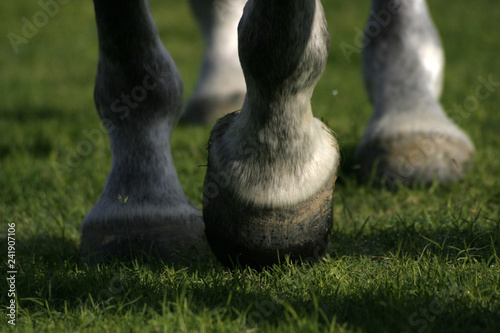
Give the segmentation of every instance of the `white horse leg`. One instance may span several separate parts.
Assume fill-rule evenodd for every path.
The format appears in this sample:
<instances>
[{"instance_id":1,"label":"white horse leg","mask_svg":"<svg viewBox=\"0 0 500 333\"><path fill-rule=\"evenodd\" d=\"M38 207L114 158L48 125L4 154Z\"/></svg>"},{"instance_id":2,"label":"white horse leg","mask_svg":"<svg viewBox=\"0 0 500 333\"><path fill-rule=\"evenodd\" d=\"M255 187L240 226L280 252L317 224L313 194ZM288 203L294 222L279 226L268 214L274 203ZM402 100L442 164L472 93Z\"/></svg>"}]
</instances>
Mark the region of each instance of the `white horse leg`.
<instances>
[{"instance_id":1,"label":"white horse leg","mask_svg":"<svg viewBox=\"0 0 500 333\"><path fill-rule=\"evenodd\" d=\"M238 59L237 28L246 0L190 0L191 6L203 35L205 42L205 50L199 80L194 93L187 106L181 121L196 124L214 123L216 119L228 113L241 109L246 90L243 74Z\"/></svg>"},{"instance_id":2,"label":"white horse leg","mask_svg":"<svg viewBox=\"0 0 500 333\"><path fill-rule=\"evenodd\" d=\"M356 157L361 165L361 178L369 179L374 167L377 181L383 177L390 187L396 180L406 184L419 183L430 184L435 178L442 183L456 180L464 174L471 162L474 154L474 147L467 135L448 119L438 101L441 93L444 59L440 39L429 14L425 0L398 1L394 0L373 0L371 15L365 30L365 47L363 55L363 70L366 86L371 100L374 106L374 112L356 152ZM378 17L378 25L372 24L377 21L374 12ZM380 31L376 31L376 26L381 27Z\"/></svg>"},{"instance_id":3,"label":"white horse leg","mask_svg":"<svg viewBox=\"0 0 500 333\"><path fill-rule=\"evenodd\" d=\"M337 142L323 123L313 117L310 101L314 88L325 68L328 55L329 38L321 2L314 0L248 0L239 28L239 53L248 91L241 113L230 114L218 121L210 135L207 173L204 186L204 217L207 239L214 253L224 265L229 266L238 263L258 267L276 263L288 253L292 259L316 260L324 251L330 235L333 218L333 191L339 159Z\"/></svg>"},{"instance_id":4,"label":"white horse leg","mask_svg":"<svg viewBox=\"0 0 500 333\"><path fill-rule=\"evenodd\" d=\"M99 42L99 60L95 91L95 101L98 112L109 133L113 158L112 167L101 197L83 221L81 228L82 237L81 253L91 261L98 261L110 255L121 257L137 254L142 251L167 260L178 260L186 251L198 250L203 246L204 230L200 212L186 198L179 182L170 151L170 141L171 133L182 111L183 91L181 78L173 61L158 37L157 30L149 11L147 0L94 0Z\"/></svg>"}]
</instances>

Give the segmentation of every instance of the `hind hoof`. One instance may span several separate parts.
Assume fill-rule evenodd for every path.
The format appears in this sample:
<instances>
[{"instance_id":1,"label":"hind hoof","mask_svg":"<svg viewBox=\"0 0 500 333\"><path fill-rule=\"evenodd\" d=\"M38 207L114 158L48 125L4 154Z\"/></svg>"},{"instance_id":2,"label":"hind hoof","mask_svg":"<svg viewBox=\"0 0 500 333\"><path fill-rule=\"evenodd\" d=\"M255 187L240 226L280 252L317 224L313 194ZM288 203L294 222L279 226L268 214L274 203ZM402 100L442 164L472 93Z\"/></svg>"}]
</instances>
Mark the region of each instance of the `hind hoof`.
<instances>
[{"instance_id":1,"label":"hind hoof","mask_svg":"<svg viewBox=\"0 0 500 333\"><path fill-rule=\"evenodd\" d=\"M474 156L474 148L468 137L457 128L460 135L454 135L432 132L400 133L386 137L380 136L361 144L357 149L355 158L360 165L359 176L361 181L373 180L376 185L386 185L390 188L394 188L398 182L408 186L415 184L422 184L428 186L435 180L442 184L453 182L462 178L470 167Z\"/></svg>"},{"instance_id":2,"label":"hind hoof","mask_svg":"<svg viewBox=\"0 0 500 333\"><path fill-rule=\"evenodd\" d=\"M189 102L183 115L180 120L181 123L195 125L212 125L220 118L227 114L241 109L246 94L238 92L230 95L222 96L217 96L195 97Z\"/></svg>"}]
</instances>

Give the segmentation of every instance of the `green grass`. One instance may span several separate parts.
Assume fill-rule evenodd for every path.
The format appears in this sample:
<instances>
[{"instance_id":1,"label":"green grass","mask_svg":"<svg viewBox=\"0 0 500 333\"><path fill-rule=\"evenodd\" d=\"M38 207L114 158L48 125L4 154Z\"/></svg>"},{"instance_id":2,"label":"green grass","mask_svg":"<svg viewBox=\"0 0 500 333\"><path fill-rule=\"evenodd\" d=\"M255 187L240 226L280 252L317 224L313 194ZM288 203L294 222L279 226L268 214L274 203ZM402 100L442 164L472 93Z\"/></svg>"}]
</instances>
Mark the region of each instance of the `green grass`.
<instances>
[{"instance_id":1,"label":"green grass","mask_svg":"<svg viewBox=\"0 0 500 333\"><path fill-rule=\"evenodd\" d=\"M334 231L324 260L311 267L286 263L260 272L244 269L228 272L213 259L186 267L160 263L118 262L103 266L79 266L79 224L99 196L111 164L108 136L94 144L90 153L67 162L67 158L87 139L82 131L101 130L92 97L97 58L96 32L91 1L70 1L15 54L6 36L10 31L20 35L23 15L30 20L41 9L34 0L2 1L0 25L2 40L0 57L0 252L7 253L7 224L16 223L17 300L20 307L15 327L25 332L40 331L180 332L184 331L273 332L498 332L500 328L500 163L498 152L500 145L500 87L472 111L460 114L453 105L463 105L467 97L475 94L479 76L493 75L494 81L500 81L499 1L431 1L430 5L445 46L447 63L442 104L454 120L470 135L477 148L476 162L464 181L444 187L401 189L395 193L357 184L353 173L352 154L371 112L361 80L359 55L353 54L350 64L342 54L340 43L354 44L355 27L363 27L370 1L324 1L332 39L329 65L314 94L313 109L317 118L323 118L338 135L344 160L336 192ZM150 1L162 37L183 75L187 99L194 86L203 45L185 1ZM205 146L210 128L179 127L174 131L172 149L179 176L188 197L201 208L205 158ZM6 318L7 280L0 287L0 330L11 328Z\"/></svg>"}]
</instances>

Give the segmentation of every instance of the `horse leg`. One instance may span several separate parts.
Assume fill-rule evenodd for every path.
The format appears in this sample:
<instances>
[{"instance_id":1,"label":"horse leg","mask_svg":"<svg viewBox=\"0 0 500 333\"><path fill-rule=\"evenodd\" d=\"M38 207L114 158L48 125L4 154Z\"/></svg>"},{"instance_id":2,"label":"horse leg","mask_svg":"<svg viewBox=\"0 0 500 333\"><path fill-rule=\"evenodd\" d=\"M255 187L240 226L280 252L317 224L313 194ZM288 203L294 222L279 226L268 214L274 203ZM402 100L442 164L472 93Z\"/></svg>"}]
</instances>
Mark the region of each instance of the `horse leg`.
<instances>
[{"instance_id":1,"label":"horse leg","mask_svg":"<svg viewBox=\"0 0 500 333\"><path fill-rule=\"evenodd\" d=\"M203 210L207 239L214 253L224 265L231 266L240 263L258 268L277 263L287 255L293 260L315 261L325 251L333 221L333 192L339 160L338 145L333 135L323 123L313 117L310 100L314 89L326 66L328 54L329 40L323 9L320 2L315 0L248 0L239 27L239 54L248 90L241 113L231 113L218 121L210 134L208 164L204 187Z\"/></svg>"},{"instance_id":2,"label":"horse leg","mask_svg":"<svg viewBox=\"0 0 500 333\"><path fill-rule=\"evenodd\" d=\"M373 114L355 154L356 159L361 166L360 179L367 180L375 174L375 182L381 180L392 188L397 181L409 186L415 183L430 184L435 178L441 183L454 181L462 177L470 165L474 155L474 147L468 136L447 117L438 101L441 93L444 62L443 50L439 36L430 16L425 0L398 1L392 0L373 0L371 14L365 29L365 37L363 55L363 72L367 90L374 108Z\"/></svg>"},{"instance_id":3,"label":"horse leg","mask_svg":"<svg viewBox=\"0 0 500 333\"><path fill-rule=\"evenodd\" d=\"M159 39L156 26L150 14L147 0L94 0L99 42L99 57L94 99L98 113L109 134L113 159L112 166L102 194L81 225L81 253L89 262L100 261L110 256L126 257L143 253L168 260L190 259L192 253L203 251L204 239L204 225L199 211L186 197L179 182L170 151L170 139L172 131L182 111L183 89L181 78L173 61Z\"/></svg>"},{"instance_id":4,"label":"horse leg","mask_svg":"<svg viewBox=\"0 0 500 333\"><path fill-rule=\"evenodd\" d=\"M192 10L197 20L205 42L205 49L199 79L193 95L189 101L181 121L193 124L212 124L220 117L230 112L241 109L246 91L245 83L238 57L237 28L246 0L190 0Z\"/></svg>"}]
</instances>

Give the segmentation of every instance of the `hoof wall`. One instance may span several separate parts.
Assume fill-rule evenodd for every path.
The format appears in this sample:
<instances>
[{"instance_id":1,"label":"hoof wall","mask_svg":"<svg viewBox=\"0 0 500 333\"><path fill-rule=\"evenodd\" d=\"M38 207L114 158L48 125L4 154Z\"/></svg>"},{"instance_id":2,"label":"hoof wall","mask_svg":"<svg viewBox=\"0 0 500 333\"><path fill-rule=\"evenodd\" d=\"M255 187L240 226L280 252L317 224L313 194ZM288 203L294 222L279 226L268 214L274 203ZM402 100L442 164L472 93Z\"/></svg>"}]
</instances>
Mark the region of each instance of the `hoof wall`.
<instances>
[{"instance_id":1,"label":"hoof wall","mask_svg":"<svg viewBox=\"0 0 500 333\"><path fill-rule=\"evenodd\" d=\"M420 132L418 133L402 133L398 135L385 137L379 137L359 146L355 154L356 163L360 164L359 179L364 182L372 180L377 185L386 185L390 188L394 188L398 182L408 186L415 184L422 184L428 186L436 179L441 184L456 181L463 177L472 163L474 155L474 148L472 144L464 134L454 136L437 133L430 133Z\"/></svg>"},{"instance_id":2,"label":"hoof wall","mask_svg":"<svg viewBox=\"0 0 500 333\"><path fill-rule=\"evenodd\" d=\"M325 251L329 240L333 221L333 199L334 177L315 197L291 207L277 208L256 208L236 202L228 193L220 193L218 197L207 201L204 210L205 232L209 243L215 255L222 264L230 268L239 265L249 266L258 269L285 261L288 255L291 261L304 262L316 262Z\"/></svg>"},{"instance_id":3,"label":"hoof wall","mask_svg":"<svg viewBox=\"0 0 500 333\"><path fill-rule=\"evenodd\" d=\"M139 218L129 219L134 223L128 223L124 219L118 220L108 219L104 222L89 219L85 220L82 229L80 254L83 262L92 263L103 263L115 258L127 260L137 258L148 259L157 259L170 262L189 263L209 252L204 233L204 226L199 216L188 223L183 219L175 222L170 219L167 223L163 220L153 221Z\"/></svg>"}]
</instances>

